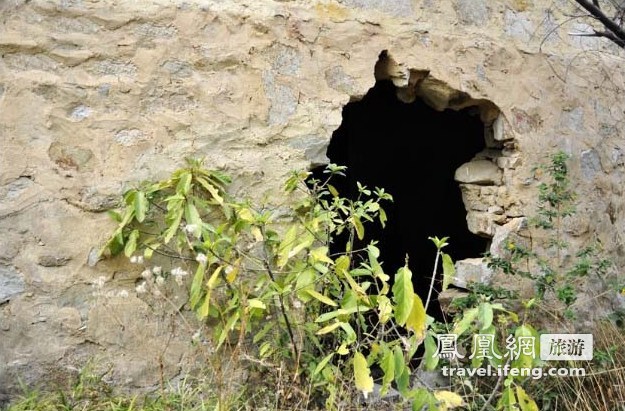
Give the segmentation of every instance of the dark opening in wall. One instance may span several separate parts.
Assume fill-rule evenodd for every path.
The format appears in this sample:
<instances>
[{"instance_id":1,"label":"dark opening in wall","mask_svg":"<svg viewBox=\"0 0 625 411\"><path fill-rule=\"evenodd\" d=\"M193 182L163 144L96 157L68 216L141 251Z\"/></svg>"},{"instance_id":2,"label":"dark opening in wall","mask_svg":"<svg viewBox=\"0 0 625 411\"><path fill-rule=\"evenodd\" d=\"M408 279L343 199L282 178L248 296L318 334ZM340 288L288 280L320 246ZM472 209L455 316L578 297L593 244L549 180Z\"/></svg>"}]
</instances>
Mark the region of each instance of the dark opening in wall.
<instances>
[{"instance_id":1,"label":"dark opening in wall","mask_svg":"<svg viewBox=\"0 0 625 411\"><path fill-rule=\"evenodd\" d=\"M454 110L437 111L418 98L410 103L401 102L397 96L397 89L390 80L378 80L362 100L344 106L342 124L333 134L327 153L330 162L348 166L346 177L335 177L332 183L342 195L352 198L357 197L356 180L369 187L383 187L394 196L394 202L385 205L389 220L385 229L371 222L367 227L365 241L378 240L385 271L391 275L404 264L406 253L413 274L415 290L425 302L432 273L435 248L428 236L450 236L449 246L445 250L455 260L480 256L486 251L488 240L473 234L467 229L466 213L459 186L454 180L454 171L485 148L484 125L476 107ZM334 238L334 252L345 251L346 238ZM441 318L440 308L436 302L429 314ZM312 171L321 179L323 166Z\"/></svg>"}]
</instances>

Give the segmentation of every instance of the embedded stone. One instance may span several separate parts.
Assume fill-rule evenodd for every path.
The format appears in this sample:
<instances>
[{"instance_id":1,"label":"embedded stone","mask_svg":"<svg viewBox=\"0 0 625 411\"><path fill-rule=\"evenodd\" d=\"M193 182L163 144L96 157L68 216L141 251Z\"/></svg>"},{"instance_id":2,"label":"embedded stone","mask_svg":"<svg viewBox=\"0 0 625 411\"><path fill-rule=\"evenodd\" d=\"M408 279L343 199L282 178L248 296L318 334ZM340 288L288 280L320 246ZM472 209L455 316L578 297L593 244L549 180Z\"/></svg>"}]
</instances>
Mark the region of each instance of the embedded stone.
<instances>
[{"instance_id":1,"label":"embedded stone","mask_svg":"<svg viewBox=\"0 0 625 411\"><path fill-rule=\"evenodd\" d=\"M9 266L0 266L0 304L10 300L12 298L21 293L25 290L25 284L21 274L13 267Z\"/></svg>"},{"instance_id":2,"label":"embedded stone","mask_svg":"<svg viewBox=\"0 0 625 411\"><path fill-rule=\"evenodd\" d=\"M455 180L461 183L487 185L498 185L502 183L502 170L495 164L488 160L478 160L476 161L472 161L464 164L457 169L454 176Z\"/></svg>"},{"instance_id":3,"label":"embedded stone","mask_svg":"<svg viewBox=\"0 0 625 411\"><path fill-rule=\"evenodd\" d=\"M458 287L467 288L469 283L476 283L485 285L489 285L492 279L494 273L487 265L482 258L471 258L467 259L456 261L455 268L456 272L454 277L452 280L452 284Z\"/></svg>"},{"instance_id":4,"label":"embedded stone","mask_svg":"<svg viewBox=\"0 0 625 411\"><path fill-rule=\"evenodd\" d=\"M71 257L64 256L42 255L38 257L38 265L45 267L60 267L66 265L71 259Z\"/></svg>"}]
</instances>

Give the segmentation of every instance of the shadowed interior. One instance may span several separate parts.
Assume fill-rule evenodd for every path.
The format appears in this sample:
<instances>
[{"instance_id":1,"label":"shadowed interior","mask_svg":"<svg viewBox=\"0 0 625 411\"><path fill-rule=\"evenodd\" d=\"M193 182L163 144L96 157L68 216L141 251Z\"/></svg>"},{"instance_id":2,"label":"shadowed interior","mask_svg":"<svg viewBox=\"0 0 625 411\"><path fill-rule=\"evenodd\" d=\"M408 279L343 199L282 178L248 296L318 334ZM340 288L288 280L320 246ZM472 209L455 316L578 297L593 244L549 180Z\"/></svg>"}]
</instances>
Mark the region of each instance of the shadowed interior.
<instances>
[{"instance_id":1,"label":"shadowed interior","mask_svg":"<svg viewBox=\"0 0 625 411\"><path fill-rule=\"evenodd\" d=\"M466 214L459 186L454 180L454 171L485 148L484 126L475 107L458 111L448 110L439 113L418 99L411 103L401 102L396 95L397 90L390 80L379 80L360 101L347 104L343 111L343 122L333 135L327 153L331 162L348 167L345 177L335 176L331 182L341 195L351 198L357 197L356 181L369 187L382 187L394 196L394 202L385 204L388 220L385 230L377 223L367 223L365 243L377 239L385 272L392 274L403 265L408 254L415 290L425 302L433 269L435 248L428 236L450 236L449 246L444 249L454 260L481 256L486 249L488 240L473 234L467 229ZM347 237L339 236L333 239L332 252L344 251ZM435 302L429 314L441 318L440 308ZM323 166L312 171L317 178L322 178Z\"/></svg>"}]
</instances>

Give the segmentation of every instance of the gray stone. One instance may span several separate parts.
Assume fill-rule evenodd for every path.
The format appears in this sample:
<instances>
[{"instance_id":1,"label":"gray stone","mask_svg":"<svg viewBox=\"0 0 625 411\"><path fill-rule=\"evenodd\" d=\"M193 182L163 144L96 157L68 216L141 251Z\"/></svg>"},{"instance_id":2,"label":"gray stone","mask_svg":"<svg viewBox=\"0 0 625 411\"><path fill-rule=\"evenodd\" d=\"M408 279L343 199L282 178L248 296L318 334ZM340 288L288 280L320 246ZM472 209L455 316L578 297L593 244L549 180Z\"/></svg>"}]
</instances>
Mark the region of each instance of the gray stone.
<instances>
[{"instance_id":1,"label":"gray stone","mask_svg":"<svg viewBox=\"0 0 625 411\"><path fill-rule=\"evenodd\" d=\"M99 251L97 248L94 247L90 249L87 260L87 265L90 267L95 267L98 262L101 259Z\"/></svg>"},{"instance_id":2,"label":"gray stone","mask_svg":"<svg viewBox=\"0 0 625 411\"><path fill-rule=\"evenodd\" d=\"M279 44L275 44L269 54L269 56L272 60L271 64L272 66L272 70L277 74L294 76L299 73L301 64L301 56L295 48L286 46Z\"/></svg>"},{"instance_id":3,"label":"gray stone","mask_svg":"<svg viewBox=\"0 0 625 411\"><path fill-rule=\"evenodd\" d=\"M0 304L10 300L12 298L21 293L25 290L25 284L21 274L12 266L0 266Z\"/></svg>"},{"instance_id":4,"label":"gray stone","mask_svg":"<svg viewBox=\"0 0 625 411\"><path fill-rule=\"evenodd\" d=\"M580 161L582 175L584 179L589 180L593 179L596 175L602 171L600 159L598 154L595 149L590 149L581 152Z\"/></svg>"},{"instance_id":5,"label":"gray stone","mask_svg":"<svg viewBox=\"0 0 625 411\"><path fill-rule=\"evenodd\" d=\"M123 146L128 147L133 146L142 141L146 140L146 136L141 130L135 129L125 129L117 132L114 138L117 143Z\"/></svg>"},{"instance_id":6,"label":"gray stone","mask_svg":"<svg viewBox=\"0 0 625 411\"><path fill-rule=\"evenodd\" d=\"M59 66L56 61L51 58L44 55L33 55L19 53L4 55L3 60L7 66L13 69L21 71L35 70L52 72L57 70Z\"/></svg>"},{"instance_id":7,"label":"gray stone","mask_svg":"<svg viewBox=\"0 0 625 411\"><path fill-rule=\"evenodd\" d=\"M303 149L305 157L310 162L313 167L318 165L327 164L330 162L326 154L328 146L328 141L321 137L313 135L301 136L290 141L289 145L294 148L299 149Z\"/></svg>"},{"instance_id":8,"label":"gray stone","mask_svg":"<svg viewBox=\"0 0 625 411\"><path fill-rule=\"evenodd\" d=\"M504 25L506 34L525 43L529 42L535 30L534 26L530 19L529 13L517 13L512 10L508 9L505 12L504 17L505 25Z\"/></svg>"},{"instance_id":9,"label":"gray stone","mask_svg":"<svg viewBox=\"0 0 625 411\"><path fill-rule=\"evenodd\" d=\"M34 184L33 180L28 177L19 177L19 178L8 184L6 188L6 199L14 199L18 197L26 190Z\"/></svg>"},{"instance_id":10,"label":"gray stone","mask_svg":"<svg viewBox=\"0 0 625 411\"><path fill-rule=\"evenodd\" d=\"M504 257L508 255L508 242L517 243L526 241L518 234L528 227L527 218L521 217L512 219L507 223L500 226L496 226L490 248L491 255L495 257Z\"/></svg>"},{"instance_id":11,"label":"gray stone","mask_svg":"<svg viewBox=\"0 0 625 411\"><path fill-rule=\"evenodd\" d=\"M177 31L175 27L171 26L165 26L157 25L149 23L145 23L140 25L135 29L135 33L141 36L149 37L162 38L169 38L174 36Z\"/></svg>"},{"instance_id":12,"label":"gray stone","mask_svg":"<svg viewBox=\"0 0 625 411\"><path fill-rule=\"evenodd\" d=\"M111 88L111 84L109 83L105 83L101 85L100 85L97 90L98 90L98 94L102 97L108 97Z\"/></svg>"},{"instance_id":13,"label":"gray stone","mask_svg":"<svg viewBox=\"0 0 625 411\"><path fill-rule=\"evenodd\" d=\"M489 3L485 0L457 0L455 3L455 8L458 18L461 23L471 25L483 25L487 23L489 18L490 13L487 4Z\"/></svg>"},{"instance_id":14,"label":"gray stone","mask_svg":"<svg viewBox=\"0 0 625 411\"><path fill-rule=\"evenodd\" d=\"M335 66L325 71L325 79L328 86L336 90L352 96L357 93L357 87L355 82L352 77L346 74L341 66Z\"/></svg>"},{"instance_id":15,"label":"gray stone","mask_svg":"<svg viewBox=\"0 0 625 411\"><path fill-rule=\"evenodd\" d=\"M88 117L92 114L92 110L91 108L84 105L79 105L73 109L70 115L70 118L75 121L80 121Z\"/></svg>"},{"instance_id":16,"label":"gray stone","mask_svg":"<svg viewBox=\"0 0 625 411\"><path fill-rule=\"evenodd\" d=\"M451 305L454 300L466 297L469 295L469 292L460 290L456 288L448 288L447 290L443 291L439 294L437 299L440 305L443 312L448 313L455 311L457 311L452 309Z\"/></svg>"},{"instance_id":17,"label":"gray stone","mask_svg":"<svg viewBox=\"0 0 625 411\"><path fill-rule=\"evenodd\" d=\"M414 8L412 0L395 0L391 1L387 0L342 0L339 2L348 7L377 10L394 16L408 18L412 17L414 14Z\"/></svg>"},{"instance_id":18,"label":"gray stone","mask_svg":"<svg viewBox=\"0 0 625 411\"><path fill-rule=\"evenodd\" d=\"M265 72L263 76L263 84L270 103L268 122L271 125L282 125L286 124L288 120L296 111L298 100L297 96L291 88L282 84L276 83L274 76L271 72Z\"/></svg>"},{"instance_id":19,"label":"gray stone","mask_svg":"<svg viewBox=\"0 0 625 411\"><path fill-rule=\"evenodd\" d=\"M488 160L478 160L476 161L472 161L464 164L457 169L454 176L455 180L461 183L485 185L498 185L502 183L502 170L495 164Z\"/></svg>"},{"instance_id":20,"label":"gray stone","mask_svg":"<svg viewBox=\"0 0 625 411\"><path fill-rule=\"evenodd\" d=\"M567 128L573 131L578 132L584 128L584 110L580 107L576 107L574 108L563 112L561 116L560 122L562 126Z\"/></svg>"},{"instance_id":21,"label":"gray stone","mask_svg":"<svg viewBox=\"0 0 625 411\"><path fill-rule=\"evenodd\" d=\"M177 60L169 60L164 63L162 67L167 71L174 77L185 78L191 77L193 73L192 69L188 63Z\"/></svg>"},{"instance_id":22,"label":"gray stone","mask_svg":"<svg viewBox=\"0 0 625 411\"><path fill-rule=\"evenodd\" d=\"M65 256L42 255L38 257L37 263L41 266L46 267L60 267L66 265L71 259L71 257Z\"/></svg>"},{"instance_id":23,"label":"gray stone","mask_svg":"<svg viewBox=\"0 0 625 411\"><path fill-rule=\"evenodd\" d=\"M2 238L2 247L0 247L0 263L7 263L11 261L15 256L17 256L22 247L22 238L14 232L8 231L0 232L0 238Z\"/></svg>"},{"instance_id":24,"label":"gray stone","mask_svg":"<svg viewBox=\"0 0 625 411\"><path fill-rule=\"evenodd\" d=\"M97 74L105 75L124 76L136 76L137 68L134 64L126 62L113 60L106 60L97 63L92 70Z\"/></svg>"},{"instance_id":25,"label":"gray stone","mask_svg":"<svg viewBox=\"0 0 625 411\"><path fill-rule=\"evenodd\" d=\"M467 288L468 283L477 283L485 285L489 285L492 279L494 273L487 265L482 258L471 258L457 261L456 260L455 267L456 272L451 284L461 288Z\"/></svg>"},{"instance_id":26,"label":"gray stone","mask_svg":"<svg viewBox=\"0 0 625 411\"><path fill-rule=\"evenodd\" d=\"M382 386L380 384L374 383L373 392L368 395L367 398L361 397L364 401L363 400L363 404L367 404L370 406L380 406L400 402L402 401L402 397L400 393L396 390L390 387L387 392L383 395L381 395L381 390Z\"/></svg>"}]
</instances>

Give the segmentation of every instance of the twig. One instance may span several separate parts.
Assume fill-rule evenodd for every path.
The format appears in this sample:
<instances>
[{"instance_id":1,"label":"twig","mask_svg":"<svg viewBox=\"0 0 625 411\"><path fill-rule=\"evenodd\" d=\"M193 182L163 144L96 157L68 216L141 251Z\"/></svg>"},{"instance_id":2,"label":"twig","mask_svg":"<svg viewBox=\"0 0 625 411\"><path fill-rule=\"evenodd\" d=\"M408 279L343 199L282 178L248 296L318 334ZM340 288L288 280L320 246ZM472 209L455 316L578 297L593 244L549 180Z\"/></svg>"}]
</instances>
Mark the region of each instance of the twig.
<instances>
[{"instance_id":1,"label":"twig","mask_svg":"<svg viewBox=\"0 0 625 411\"><path fill-rule=\"evenodd\" d=\"M504 377L504 373L502 373L499 377L495 386L489 397L480 410L481 411L486 411L487 408L490 404L494 398L502 382ZM510 363L510 358L508 358L507 362L506 360L506 365Z\"/></svg>"},{"instance_id":2,"label":"twig","mask_svg":"<svg viewBox=\"0 0 625 411\"><path fill-rule=\"evenodd\" d=\"M287 314L282 294L278 293L278 298L280 306L280 310L284 320L287 331L289 335L293 349L294 357L297 363L300 357L299 351L288 315ZM265 259L264 264L267 271L273 283L277 283L275 276L271 267L269 263L269 255L265 241L263 241L263 250L265 255ZM265 227L261 225L260 228L263 238L266 238ZM296 374L297 372L298 365L296 362Z\"/></svg>"},{"instance_id":3,"label":"twig","mask_svg":"<svg viewBox=\"0 0 625 411\"><path fill-rule=\"evenodd\" d=\"M427 312L435 282L439 258L441 253L440 250L437 250L433 272L431 281L425 306L424 308L426 312Z\"/></svg>"}]
</instances>

